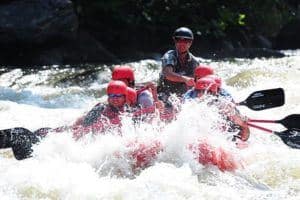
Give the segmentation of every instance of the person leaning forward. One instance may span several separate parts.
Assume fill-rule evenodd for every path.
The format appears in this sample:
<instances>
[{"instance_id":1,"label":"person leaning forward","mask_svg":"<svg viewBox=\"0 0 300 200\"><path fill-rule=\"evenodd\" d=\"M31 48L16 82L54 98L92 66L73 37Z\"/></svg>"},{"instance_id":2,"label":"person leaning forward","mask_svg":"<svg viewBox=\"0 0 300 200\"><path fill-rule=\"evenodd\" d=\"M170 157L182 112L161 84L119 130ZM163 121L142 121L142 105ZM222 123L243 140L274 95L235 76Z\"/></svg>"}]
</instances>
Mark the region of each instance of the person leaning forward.
<instances>
[{"instance_id":1,"label":"person leaning forward","mask_svg":"<svg viewBox=\"0 0 300 200\"><path fill-rule=\"evenodd\" d=\"M56 133L60 133L69 130L73 131L73 136L76 140L80 138L89 133L91 133L95 135L99 134L103 134L107 130L114 128L120 135L121 133L120 129L121 125L121 114L125 113L127 108L126 102L127 98L127 94L128 87L124 82L120 81L110 81L106 91L108 96L107 103L103 104L99 103L92 108L87 114L77 120L73 125L60 127L54 129L45 127L46 128L41 128L33 132L27 129L22 127L18 127L7 129L0 130L0 149L12 148L15 158L19 160L25 159L30 157L33 151L32 146L38 143L47 135L51 132Z\"/></svg>"},{"instance_id":2,"label":"person leaning forward","mask_svg":"<svg viewBox=\"0 0 300 200\"><path fill-rule=\"evenodd\" d=\"M175 50L170 50L166 52L162 58L162 70L160 76L158 87L158 92L162 100L166 100L170 94L174 93L178 96L182 96L190 87L194 86L194 77L193 79L194 70L199 64L198 60L189 51L193 41L194 37L192 31L188 28L182 27L177 29L176 29L173 35L173 39L175 44Z\"/></svg>"}]
</instances>

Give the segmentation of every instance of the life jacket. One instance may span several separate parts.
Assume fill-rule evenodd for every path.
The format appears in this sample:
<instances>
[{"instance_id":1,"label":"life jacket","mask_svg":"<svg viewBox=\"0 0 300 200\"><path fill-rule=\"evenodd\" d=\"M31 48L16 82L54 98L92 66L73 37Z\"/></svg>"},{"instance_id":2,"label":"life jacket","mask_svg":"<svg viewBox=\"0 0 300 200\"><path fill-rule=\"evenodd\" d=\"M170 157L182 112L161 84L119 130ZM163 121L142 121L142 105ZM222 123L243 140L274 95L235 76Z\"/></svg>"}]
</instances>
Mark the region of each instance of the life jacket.
<instances>
[{"instance_id":1,"label":"life jacket","mask_svg":"<svg viewBox=\"0 0 300 200\"><path fill-rule=\"evenodd\" d=\"M170 122L174 120L175 118L176 120L176 109L175 111L174 107L165 107L164 109L160 111L159 116L161 121L169 123Z\"/></svg>"},{"instance_id":2,"label":"life jacket","mask_svg":"<svg viewBox=\"0 0 300 200\"><path fill-rule=\"evenodd\" d=\"M120 113L124 111L123 110L119 110L109 105L105 105L98 103L90 112L89 111L85 117L77 121L72 127L74 137L78 139L79 138L86 134L92 132L90 133L97 134L102 133L109 128L114 127L120 127L121 125Z\"/></svg>"},{"instance_id":3,"label":"life jacket","mask_svg":"<svg viewBox=\"0 0 300 200\"><path fill-rule=\"evenodd\" d=\"M146 121L151 122L151 120L155 117L159 117L154 113L158 110L160 120L161 120L165 122L169 122L175 119L175 114L176 114L173 107L171 106L164 106L164 108L160 109L159 109L156 108L156 104L154 102L153 106L150 106L146 108L141 108L140 106L136 105L137 106L132 109L133 120L136 122L139 121ZM139 94L144 91L148 89L147 88L143 88L137 91L138 95Z\"/></svg>"},{"instance_id":4,"label":"life jacket","mask_svg":"<svg viewBox=\"0 0 300 200\"><path fill-rule=\"evenodd\" d=\"M90 110L82 120L82 125L86 127L87 126L89 126L96 122L97 119L102 115L105 108L105 105L104 105L100 103L97 104L93 107L91 111Z\"/></svg>"},{"instance_id":5,"label":"life jacket","mask_svg":"<svg viewBox=\"0 0 300 200\"><path fill-rule=\"evenodd\" d=\"M137 105L143 108L146 108L151 107L155 105L155 101L154 96L156 92L157 91L152 91L151 89L146 87L143 87L137 90Z\"/></svg>"},{"instance_id":6,"label":"life jacket","mask_svg":"<svg viewBox=\"0 0 300 200\"><path fill-rule=\"evenodd\" d=\"M131 105L129 109L126 111L132 114L133 120L134 122L143 121L147 118L149 119L150 115L153 115L151 114L155 113L155 106L154 101L152 106L149 102L147 106L148 107L143 107L143 105L139 105L138 101L133 105ZM149 90L147 91L151 92L148 88L144 87L143 87L137 90L137 92L138 99L139 97L144 91Z\"/></svg>"},{"instance_id":7,"label":"life jacket","mask_svg":"<svg viewBox=\"0 0 300 200\"><path fill-rule=\"evenodd\" d=\"M127 146L130 150L129 153L129 157L135 161L131 164L134 166L132 166L134 171L136 170L143 169L151 165L153 161L157 158L158 154L163 151L163 146L161 142L157 140L148 141L147 143L141 142L137 140L135 140L128 143Z\"/></svg>"},{"instance_id":8,"label":"life jacket","mask_svg":"<svg viewBox=\"0 0 300 200\"><path fill-rule=\"evenodd\" d=\"M234 171L240 168L243 168L243 164L240 160L236 158L232 152L228 151L221 147L216 147L210 144L206 139L195 141L197 142L193 144L189 144L188 148L193 154L195 159L200 163L205 166L210 165L214 165L218 167L222 172L227 171Z\"/></svg>"},{"instance_id":9,"label":"life jacket","mask_svg":"<svg viewBox=\"0 0 300 200\"><path fill-rule=\"evenodd\" d=\"M155 111L155 106L150 106L152 107L144 108L136 108L136 109L133 113L133 117L136 117L149 114L152 113L156 112Z\"/></svg>"}]
</instances>

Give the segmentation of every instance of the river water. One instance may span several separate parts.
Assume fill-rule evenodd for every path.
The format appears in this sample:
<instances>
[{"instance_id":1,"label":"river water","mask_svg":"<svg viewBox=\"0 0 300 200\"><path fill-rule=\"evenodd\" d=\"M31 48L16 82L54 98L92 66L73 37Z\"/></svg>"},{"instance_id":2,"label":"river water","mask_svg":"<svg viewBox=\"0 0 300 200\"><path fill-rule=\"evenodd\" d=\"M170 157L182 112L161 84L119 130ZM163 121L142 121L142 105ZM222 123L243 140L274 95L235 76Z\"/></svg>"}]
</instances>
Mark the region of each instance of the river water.
<instances>
[{"instance_id":1,"label":"river water","mask_svg":"<svg viewBox=\"0 0 300 200\"><path fill-rule=\"evenodd\" d=\"M258 130L252 129L247 149L236 149L223 134L211 129L212 125L218 120L209 107L191 102L184 106L176 121L166 125L157 120L150 124L142 124L138 127L134 127L130 119L123 117L122 137L113 133L95 137L91 136L77 142L72 139L71 133L52 134L46 137L40 144L35 146L32 158L21 161L15 160L10 149L0 150L0 199L114 199L118 200L161 199L165 200L186 199L300 199L300 150L290 149L277 136ZM83 65L81 66L46 66L39 69L8 69L2 66L0 77L0 129L15 127L23 127L33 130L43 127L56 127L70 124L100 101L105 102L104 91L110 76L112 66L101 66ZM240 112L250 118L259 119L281 119L288 115L300 113L300 51L286 51L287 57L275 59L234 59L223 61L202 60L214 68L217 74L223 78L227 88L237 102L243 100L254 91L280 87L284 89L286 99L285 106L262 111L253 111L245 107L240 107ZM201 136L209 136L214 144L228 149L243 162L244 167L234 172L222 172L213 166L204 167L196 161L186 147ZM141 170L133 170L131 166L132 161L128 156L128 142L133 139L146 143L153 140L160 140L165 148L151 166ZM160 62L153 60L144 60L130 64L135 70L137 82L156 81L160 70ZM284 127L279 124L268 124L263 126L278 131L283 131Z\"/></svg>"}]
</instances>

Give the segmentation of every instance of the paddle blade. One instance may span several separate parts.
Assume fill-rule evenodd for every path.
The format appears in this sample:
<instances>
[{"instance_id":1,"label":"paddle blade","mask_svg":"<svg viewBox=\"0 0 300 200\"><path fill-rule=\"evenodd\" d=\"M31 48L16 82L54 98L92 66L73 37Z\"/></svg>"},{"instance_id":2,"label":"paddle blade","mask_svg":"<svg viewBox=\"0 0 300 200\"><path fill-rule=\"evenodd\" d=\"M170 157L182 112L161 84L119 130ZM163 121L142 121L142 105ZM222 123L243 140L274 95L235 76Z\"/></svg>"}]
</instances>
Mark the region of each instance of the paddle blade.
<instances>
[{"instance_id":1,"label":"paddle blade","mask_svg":"<svg viewBox=\"0 0 300 200\"><path fill-rule=\"evenodd\" d=\"M275 121L279 123L280 123L287 128L291 129L292 128L300 129L300 114L293 114L291 115L290 115L281 120Z\"/></svg>"},{"instance_id":2,"label":"paddle blade","mask_svg":"<svg viewBox=\"0 0 300 200\"><path fill-rule=\"evenodd\" d=\"M284 90L281 88L277 88L275 89L271 89L258 91L254 92L244 101L238 104L239 105L244 105L253 110L258 111L266 109L268 109L281 106L284 104Z\"/></svg>"},{"instance_id":3,"label":"paddle blade","mask_svg":"<svg viewBox=\"0 0 300 200\"><path fill-rule=\"evenodd\" d=\"M300 129L288 129L288 130L281 132L273 132L278 136L279 136L284 143L292 148L300 149Z\"/></svg>"}]
</instances>

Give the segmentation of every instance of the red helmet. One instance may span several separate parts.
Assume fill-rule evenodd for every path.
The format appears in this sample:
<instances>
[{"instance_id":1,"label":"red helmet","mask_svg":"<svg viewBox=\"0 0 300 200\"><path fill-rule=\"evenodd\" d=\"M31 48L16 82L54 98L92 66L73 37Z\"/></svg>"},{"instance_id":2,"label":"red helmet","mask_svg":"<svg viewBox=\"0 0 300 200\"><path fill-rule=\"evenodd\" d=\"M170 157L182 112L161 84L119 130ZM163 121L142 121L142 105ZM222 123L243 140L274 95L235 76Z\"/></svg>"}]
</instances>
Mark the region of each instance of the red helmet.
<instances>
[{"instance_id":1,"label":"red helmet","mask_svg":"<svg viewBox=\"0 0 300 200\"><path fill-rule=\"evenodd\" d=\"M213 93L217 93L218 89L218 86L214 79L208 77L205 77L198 79L195 85L195 89L198 90L206 90Z\"/></svg>"},{"instance_id":2,"label":"red helmet","mask_svg":"<svg viewBox=\"0 0 300 200\"><path fill-rule=\"evenodd\" d=\"M137 91L134 89L130 87L127 87L127 96L126 100L129 105L135 104L137 100Z\"/></svg>"},{"instance_id":3,"label":"red helmet","mask_svg":"<svg viewBox=\"0 0 300 200\"><path fill-rule=\"evenodd\" d=\"M222 79L219 77L215 75L208 75L207 77L214 79L214 80L218 86L220 88L222 85Z\"/></svg>"},{"instance_id":4,"label":"red helmet","mask_svg":"<svg viewBox=\"0 0 300 200\"><path fill-rule=\"evenodd\" d=\"M107 94L125 94L123 95L127 96L127 87L125 83L121 81L117 81L117 80L115 81L110 81L107 87Z\"/></svg>"},{"instance_id":5,"label":"red helmet","mask_svg":"<svg viewBox=\"0 0 300 200\"><path fill-rule=\"evenodd\" d=\"M135 80L134 75L133 69L128 66L122 65L124 66L119 66L119 65L115 67L112 73L112 78L113 80L128 79L129 82L133 82Z\"/></svg>"},{"instance_id":6,"label":"red helmet","mask_svg":"<svg viewBox=\"0 0 300 200\"><path fill-rule=\"evenodd\" d=\"M194 71L194 77L197 78L201 78L205 76L214 74L214 70L210 67L205 65L200 65L196 67Z\"/></svg>"}]
</instances>

